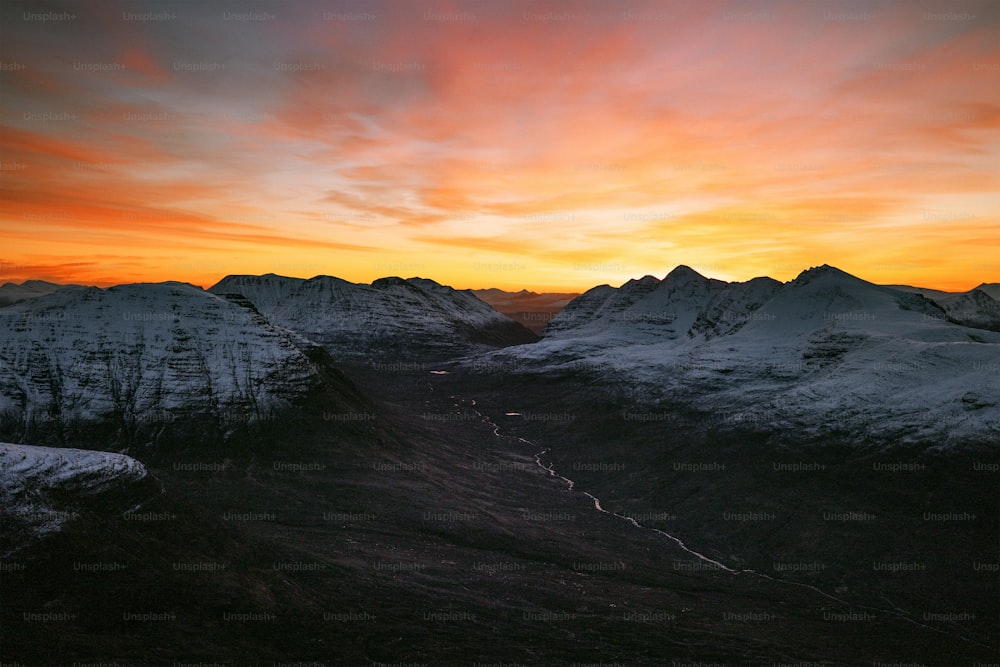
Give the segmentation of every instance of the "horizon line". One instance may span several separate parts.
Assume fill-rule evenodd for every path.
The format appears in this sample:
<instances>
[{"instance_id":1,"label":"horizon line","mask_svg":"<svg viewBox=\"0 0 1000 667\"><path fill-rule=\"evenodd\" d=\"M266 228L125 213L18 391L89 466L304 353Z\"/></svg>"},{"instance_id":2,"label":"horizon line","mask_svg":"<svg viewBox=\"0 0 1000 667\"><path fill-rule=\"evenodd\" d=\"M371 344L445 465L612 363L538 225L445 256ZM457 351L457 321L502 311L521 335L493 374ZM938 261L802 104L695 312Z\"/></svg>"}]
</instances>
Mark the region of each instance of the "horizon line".
<instances>
[{"instance_id":1,"label":"horizon line","mask_svg":"<svg viewBox=\"0 0 1000 667\"><path fill-rule=\"evenodd\" d=\"M50 277L40 277L4 279L0 285L11 285L22 286L28 282L42 282L64 286L76 285L104 289L124 285L147 284L161 284L171 282L188 284L206 291L226 278L233 276L243 276L262 277L267 275L305 281L323 277L334 278L358 285L368 285L387 278L414 279L427 279L459 291L482 291L493 289L514 293L525 291L542 294L555 293L580 295L593 288L604 285L620 287L631 280L637 280L649 276L662 280L670 273L679 267L687 267L705 278L730 283L746 282L758 278L770 278L786 284L796 278L781 280L769 275L758 275L744 280L716 278L686 264L679 264L660 276L648 272L631 277L617 285L610 281L594 282L588 287L550 286L543 287L513 284L503 281L481 287L463 287L423 275L403 276L399 274L382 275L369 281L348 279L329 273L321 273L306 277L268 271L261 273L226 273L213 282L197 282L175 278L168 278L161 280L108 280L77 282L61 280ZM983 285L997 284L988 280L980 280L966 289L950 289L908 283L904 281L878 282L867 280L862 276L830 264L824 263L801 269L795 277L809 270L825 266L836 269L854 277L876 285L888 287L899 286L958 294L971 291Z\"/></svg>"}]
</instances>

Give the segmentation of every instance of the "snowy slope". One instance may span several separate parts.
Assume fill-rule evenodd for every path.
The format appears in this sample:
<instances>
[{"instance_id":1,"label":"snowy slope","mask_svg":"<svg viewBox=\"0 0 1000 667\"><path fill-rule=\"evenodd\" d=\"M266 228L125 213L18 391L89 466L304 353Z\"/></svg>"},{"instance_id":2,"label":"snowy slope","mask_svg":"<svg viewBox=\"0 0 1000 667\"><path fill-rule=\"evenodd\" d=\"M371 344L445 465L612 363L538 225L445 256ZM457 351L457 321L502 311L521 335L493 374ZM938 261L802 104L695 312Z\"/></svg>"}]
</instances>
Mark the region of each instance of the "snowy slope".
<instances>
[{"instance_id":1,"label":"snowy slope","mask_svg":"<svg viewBox=\"0 0 1000 667\"><path fill-rule=\"evenodd\" d=\"M976 289L984 292L996 300L1000 300L1000 283L981 283Z\"/></svg>"},{"instance_id":2,"label":"snowy slope","mask_svg":"<svg viewBox=\"0 0 1000 667\"><path fill-rule=\"evenodd\" d=\"M936 301L946 312L953 321L969 326L996 331L1000 331L1000 302L980 287L969 292L957 294Z\"/></svg>"},{"instance_id":3,"label":"snowy slope","mask_svg":"<svg viewBox=\"0 0 1000 667\"><path fill-rule=\"evenodd\" d=\"M891 284L882 286L901 291L920 294L932 300L937 301L941 299L953 296L959 293L921 287L917 287L906 285Z\"/></svg>"},{"instance_id":4,"label":"snowy slope","mask_svg":"<svg viewBox=\"0 0 1000 667\"><path fill-rule=\"evenodd\" d=\"M369 285L351 283L331 276L318 276L308 280L267 274L262 276L233 275L225 278L208 291L217 294L241 294L273 323L297 332L322 345L336 358L356 358L387 354L405 357L450 354L484 345L493 347L531 341L532 334L479 299L468 290L459 291L427 279L382 278Z\"/></svg>"},{"instance_id":5,"label":"snowy slope","mask_svg":"<svg viewBox=\"0 0 1000 667\"><path fill-rule=\"evenodd\" d=\"M56 448L0 443L0 503L8 529L38 536L57 530L71 517L78 501L116 491L122 491L147 477L147 471L141 463L130 457L121 454L68 448ZM8 534L4 542L5 549L11 547Z\"/></svg>"},{"instance_id":6,"label":"snowy slope","mask_svg":"<svg viewBox=\"0 0 1000 667\"><path fill-rule=\"evenodd\" d=\"M258 420L307 392L317 380L316 370L289 333L274 327L259 314L239 304L183 283L121 285L109 288L68 287L0 309L0 426L6 438L34 439L34 433L45 433L45 443L73 440L72 429L81 424L104 423L121 436L136 429L153 432L168 423L179 423L192 416L216 418L220 424Z\"/></svg>"},{"instance_id":7,"label":"snowy slope","mask_svg":"<svg viewBox=\"0 0 1000 667\"><path fill-rule=\"evenodd\" d=\"M897 442L1000 442L1000 334L952 323L942 307L921 295L875 285L828 266L810 269L786 285L766 279L730 284L707 280L682 266L662 281L646 278L615 289L603 286L584 294L553 321L540 343L495 352L498 364L543 373L588 368L612 392L639 406L666 401L683 404L714 418L719 426L781 431L805 439L836 432Z\"/></svg>"},{"instance_id":8,"label":"snowy slope","mask_svg":"<svg viewBox=\"0 0 1000 667\"><path fill-rule=\"evenodd\" d=\"M972 290L958 293L896 285L888 286L901 291L919 293L934 301L943 308L950 320L962 325L996 331L1000 331L1000 285L984 283Z\"/></svg>"}]
</instances>

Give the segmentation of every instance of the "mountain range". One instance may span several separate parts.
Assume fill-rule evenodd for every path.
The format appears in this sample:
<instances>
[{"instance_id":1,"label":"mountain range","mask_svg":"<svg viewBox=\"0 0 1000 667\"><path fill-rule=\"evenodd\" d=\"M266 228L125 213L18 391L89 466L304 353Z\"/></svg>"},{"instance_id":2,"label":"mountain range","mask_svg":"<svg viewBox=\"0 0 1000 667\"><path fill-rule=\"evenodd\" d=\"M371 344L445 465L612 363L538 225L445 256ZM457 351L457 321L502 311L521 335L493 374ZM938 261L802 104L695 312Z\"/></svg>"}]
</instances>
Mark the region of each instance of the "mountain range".
<instances>
[{"instance_id":1,"label":"mountain range","mask_svg":"<svg viewBox=\"0 0 1000 667\"><path fill-rule=\"evenodd\" d=\"M425 278L382 278L368 285L353 283L329 276L318 276L307 280L267 274L262 276L235 275L226 277L207 291L216 294L237 294L244 297L274 324L290 329L324 346L334 357L365 360L446 358L502 346L531 342L536 338L530 331L495 310L467 290L456 290Z\"/></svg>"},{"instance_id":2,"label":"mountain range","mask_svg":"<svg viewBox=\"0 0 1000 667\"><path fill-rule=\"evenodd\" d=\"M719 427L781 432L801 441L825 437L833 433L850 434L857 442L906 443L997 442L1000 432L1000 334L970 324L996 328L992 314L999 304L982 289L934 300L916 291L876 285L826 265L809 269L787 284L766 277L731 283L707 278L685 266L677 267L661 280L647 275L616 288L606 285L593 288L574 300L550 322L540 343L497 351L477 366L516 369L526 373L588 372L610 392L649 407L669 402L698 410Z\"/></svg>"},{"instance_id":3,"label":"mountain range","mask_svg":"<svg viewBox=\"0 0 1000 667\"><path fill-rule=\"evenodd\" d=\"M78 285L67 285L38 280L27 280L20 284L8 282L0 286L0 307L28 299L49 294L64 287L73 286Z\"/></svg>"},{"instance_id":4,"label":"mountain range","mask_svg":"<svg viewBox=\"0 0 1000 667\"><path fill-rule=\"evenodd\" d=\"M962 294L875 284L826 265L807 270L787 284L765 277L732 283L705 277L682 265L661 279L648 275L616 287L600 285L570 300L546 325L539 343L531 331L495 310L470 290L456 290L424 278L383 278L366 286L323 275L308 280L273 275L230 275L207 290L182 283L124 285L103 289L31 281L2 287L7 297L21 300L0 309L0 432L8 438L45 444L72 443L81 425L101 424L109 442L151 441L196 414L203 430L231 433L237 425L264 421L315 391L323 376L315 357L322 352L332 363L422 363L466 357L488 367L531 369L535 372L587 371L600 375L611 391L628 393L647 405L673 399L717 415L723 426L794 427L815 437L839 429L866 436L892 436L900 442L938 438L941 442L997 437L1000 306L987 283ZM482 290L478 294L516 309L531 302L554 311L567 296Z\"/></svg>"},{"instance_id":5,"label":"mountain range","mask_svg":"<svg viewBox=\"0 0 1000 667\"><path fill-rule=\"evenodd\" d=\"M458 291L423 278L388 278L361 285L329 277L229 276L208 290L178 282L95 287L37 284L0 287L14 303L0 307L0 444L0 495L3 661L25 664L173 662L356 664L516 664L529 648L535 664L612 663L856 665L886 659L902 664L980 664L996 655L996 478L1000 420L1000 332L993 331L994 298L988 284L961 295L873 284L826 265L807 270L791 281L722 282L680 265L666 275L598 286L561 304L569 295ZM539 338L487 302L526 313L554 312Z\"/></svg>"},{"instance_id":6,"label":"mountain range","mask_svg":"<svg viewBox=\"0 0 1000 667\"><path fill-rule=\"evenodd\" d=\"M895 289L920 294L937 303L952 321L972 327L1000 331L1000 283L984 283L969 291L958 293L896 285L886 286Z\"/></svg>"},{"instance_id":7,"label":"mountain range","mask_svg":"<svg viewBox=\"0 0 1000 667\"><path fill-rule=\"evenodd\" d=\"M418 363L536 339L530 331L499 313L467 291L454 290L430 280L386 278L364 286L326 276L305 280L272 276L229 276L208 290L177 282L122 285L105 289L36 282L4 286L8 296L19 300L0 309L0 431L7 439L38 444L71 444L95 439L112 449L182 439L223 441L249 428L279 421L277 417L325 388L341 394L346 412L363 412L343 377L331 378L333 360L375 364Z\"/></svg>"},{"instance_id":8,"label":"mountain range","mask_svg":"<svg viewBox=\"0 0 1000 667\"><path fill-rule=\"evenodd\" d=\"M535 333L540 335L550 320L570 302L580 294L576 293L546 292L539 293L527 290L512 292L493 288L472 290L475 295L498 311L523 325Z\"/></svg>"}]
</instances>

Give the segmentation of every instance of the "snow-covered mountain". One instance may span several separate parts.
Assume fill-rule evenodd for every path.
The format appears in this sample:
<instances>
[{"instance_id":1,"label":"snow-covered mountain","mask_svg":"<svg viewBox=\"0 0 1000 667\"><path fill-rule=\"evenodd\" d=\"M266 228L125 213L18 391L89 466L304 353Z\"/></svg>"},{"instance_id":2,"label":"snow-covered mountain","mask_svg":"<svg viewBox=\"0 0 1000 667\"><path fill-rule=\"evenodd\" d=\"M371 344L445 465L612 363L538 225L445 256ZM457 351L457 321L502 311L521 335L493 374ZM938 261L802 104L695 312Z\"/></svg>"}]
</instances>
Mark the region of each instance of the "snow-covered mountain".
<instances>
[{"instance_id":1,"label":"snow-covered mountain","mask_svg":"<svg viewBox=\"0 0 1000 667\"><path fill-rule=\"evenodd\" d=\"M19 301L49 294L62 288L68 286L40 280L27 280L20 284L9 282L0 286L0 307L6 306Z\"/></svg>"},{"instance_id":2,"label":"snow-covered mountain","mask_svg":"<svg viewBox=\"0 0 1000 667\"><path fill-rule=\"evenodd\" d=\"M769 278L758 278L745 283L732 283L706 278L687 266L678 266L662 280L651 276L629 281L617 289L604 285L592 289L571 302L550 323L545 332L545 338L572 336L576 337L593 335L621 337L631 341L643 336L651 341L685 339L700 335L708 337L734 331L748 321L749 315L774 294L781 284Z\"/></svg>"},{"instance_id":3,"label":"snow-covered mountain","mask_svg":"<svg viewBox=\"0 0 1000 667\"><path fill-rule=\"evenodd\" d=\"M274 326L249 306L183 283L121 285L112 288L68 287L0 309L0 436L20 441L62 444L90 440L99 425L102 445L149 442L166 429L216 429L223 433L237 425L264 419L308 393L319 381L317 370L304 351L305 342ZM81 436L79 428L88 428L88 439Z\"/></svg>"},{"instance_id":4,"label":"snow-covered mountain","mask_svg":"<svg viewBox=\"0 0 1000 667\"><path fill-rule=\"evenodd\" d=\"M956 294L936 301L945 311L953 321L968 326L996 331L1000 331L1000 302L981 287L968 292Z\"/></svg>"},{"instance_id":5,"label":"snow-covered mountain","mask_svg":"<svg viewBox=\"0 0 1000 667\"><path fill-rule=\"evenodd\" d=\"M649 276L615 288L601 285L580 296L552 321L540 343L494 352L498 364L531 372L588 371L638 410L664 402L682 404L714 418L720 428L736 427L782 432L803 440L834 433L850 434L859 442L870 435L884 442L1000 442L1000 334L960 325L950 319L944 307L921 295L872 284L827 265L807 270L785 285L763 277L739 284L707 279L686 267L678 267L661 281Z\"/></svg>"},{"instance_id":6,"label":"snow-covered mountain","mask_svg":"<svg viewBox=\"0 0 1000 667\"><path fill-rule=\"evenodd\" d=\"M1000 300L1000 283L981 283L976 289L984 292L995 299Z\"/></svg>"},{"instance_id":7,"label":"snow-covered mountain","mask_svg":"<svg viewBox=\"0 0 1000 667\"><path fill-rule=\"evenodd\" d=\"M1000 332L1000 284L983 284L967 292L952 292L900 285L888 286L903 291L921 294L941 306L949 318L958 324Z\"/></svg>"},{"instance_id":8,"label":"snow-covered mountain","mask_svg":"<svg viewBox=\"0 0 1000 667\"><path fill-rule=\"evenodd\" d=\"M529 342L535 337L520 325L496 311L467 290L456 290L424 278L382 278L369 285L352 283L331 276L318 276L308 280L268 274L260 276L230 275L208 290L215 294L239 294L247 299L272 322L301 334L322 345L337 359L388 356L411 359L452 355L473 350Z\"/></svg>"},{"instance_id":9,"label":"snow-covered mountain","mask_svg":"<svg viewBox=\"0 0 1000 667\"><path fill-rule=\"evenodd\" d=\"M934 301L953 296L959 293L935 289L898 284L888 284L883 286L895 289L901 291L920 294Z\"/></svg>"},{"instance_id":10,"label":"snow-covered mountain","mask_svg":"<svg viewBox=\"0 0 1000 667\"><path fill-rule=\"evenodd\" d=\"M0 508L5 526L2 549L6 553L28 540L58 530L73 514L81 502L118 493L125 499L147 475L147 469L133 458L121 454L68 448L56 448L0 443ZM122 506L118 511L128 510L129 506Z\"/></svg>"}]
</instances>

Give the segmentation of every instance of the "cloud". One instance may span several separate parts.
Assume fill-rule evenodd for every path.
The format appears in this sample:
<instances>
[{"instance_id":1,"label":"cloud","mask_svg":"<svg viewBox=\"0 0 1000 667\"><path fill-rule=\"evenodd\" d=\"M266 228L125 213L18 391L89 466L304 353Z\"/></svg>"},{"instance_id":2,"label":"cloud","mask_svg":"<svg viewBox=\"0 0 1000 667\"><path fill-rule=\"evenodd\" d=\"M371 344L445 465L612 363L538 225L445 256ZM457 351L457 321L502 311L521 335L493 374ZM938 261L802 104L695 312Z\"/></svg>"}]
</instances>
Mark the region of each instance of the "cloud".
<instances>
[{"instance_id":1,"label":"cloud","mask_svg":"<svg viewBox=\"0 0 1000 667\"><path fill-rule=\"evenodd\" d=\"M531 258L522 286L549 281L575 264L613 261L638 270L659 270L661 262L697 264L745 278L778 267L824 262L860 267L901 267L900 248L917 256L915 280L976 284L985 278L974 274L994 233L979 224L928 219L920 211L955 208L953 197L964 197L981 221L997 219L996 134L1000 125L998 16L991 2L968 1L958 13L950 3L746 3L717 0L695 3L534 2L332 5L312 1L276 6L273 19L251 22L224 19L239 3L178 7L169 21L123 21L118 4L95 8L70 25L27 23L5 12L6 59L24 66L0 72L3 97L0 193L8 203L0 222L27 249L32 228L55 229L82 244L111 243L124 258L153 237L203 256L249 257L257 267L270 243L315 265L334 252L354 271L369 271L374 248L391 263L431 249L446 283L462 278L445 257L458 249L500 258ZM928 267L942 243L961 251L950 278ZM160 273L170 266L121 263L122 277L185 278Z\"/></svg>"}]
</instances>

